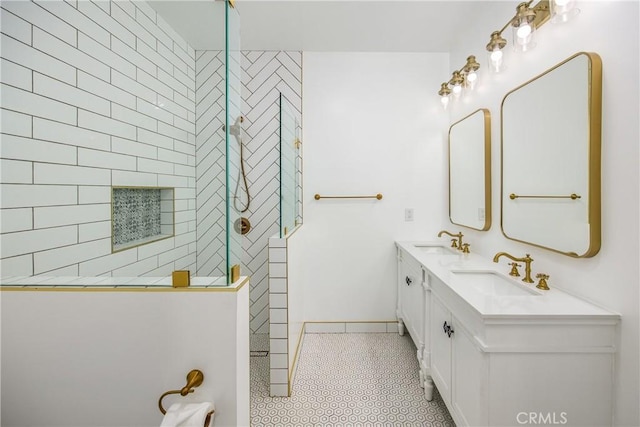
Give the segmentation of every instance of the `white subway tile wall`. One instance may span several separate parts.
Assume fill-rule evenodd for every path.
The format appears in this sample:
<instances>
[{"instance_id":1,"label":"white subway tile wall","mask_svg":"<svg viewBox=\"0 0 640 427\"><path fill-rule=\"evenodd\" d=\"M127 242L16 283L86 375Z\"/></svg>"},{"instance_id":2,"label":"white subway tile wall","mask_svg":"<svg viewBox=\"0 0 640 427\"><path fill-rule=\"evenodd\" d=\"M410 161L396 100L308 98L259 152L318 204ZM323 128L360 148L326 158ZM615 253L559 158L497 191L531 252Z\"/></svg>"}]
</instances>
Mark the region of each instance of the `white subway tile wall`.
<instances>
[{"instance_id":1,"label":"white subway tile wall","mask_svg":"<svg viewBox=\"0 0 640 427\"><path fill-rule=\"evenodd\" d=\"M0 103L2 123L1 224L1 273L3 277L34 274L131 276L167 274L176 269L189 269L195 272L196 164L196 120L195 116L196 52L144 1L4 1L0 4L2 88ZM111 186L176 186L175 238L111 254Z\"/></svg>"},{"instance_id":2,"label":"white subway tile wall","mask_svg":"<svg viewBox=\"0 0 640 427\"><path fill-rule=\"evenodd\" d=\"M280 256L269 257L268 262L265 260L268 266L268 277L266 281L268 288L266 301L258 303L267 307L265 311L269 328L271 362L270 371L270 396L288 396L288 379L289 375L288 358L289 338L288 334L287 285L287 239L271 236L268 240L267 250L262 253L280 254ZM273 361L280 361L274 365ZM253 305L258 304L254 300Z\"/></svg>"}]
</instances>

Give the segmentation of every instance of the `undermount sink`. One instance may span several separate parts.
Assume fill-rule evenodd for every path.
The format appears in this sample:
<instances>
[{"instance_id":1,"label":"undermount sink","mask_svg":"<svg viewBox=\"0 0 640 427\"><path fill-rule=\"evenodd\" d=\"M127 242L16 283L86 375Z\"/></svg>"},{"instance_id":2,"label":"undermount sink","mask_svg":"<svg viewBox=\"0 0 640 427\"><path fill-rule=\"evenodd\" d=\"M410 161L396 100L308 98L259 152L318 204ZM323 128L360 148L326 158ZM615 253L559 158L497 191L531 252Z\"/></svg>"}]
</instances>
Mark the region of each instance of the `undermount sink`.
<instances>
[{"instance_id":1,"label":"undermount sink","mask_svg":"<svg viewBox=\"0 0 640 427\"><path fill-rule=\"evenodd\" d=\"M455 249L451 248L447 246L434 244L414 244L413 246L417 249L422 253L427 254L450 255L458 255L460 252Z\"/></svg>"},{"instance_id":2,"label":"undermount sink","mask_svg":"<svg viewBox=\"0 0 640 427\"><path fill-rule=\"evenodd\" d=\"M494 296L541 296L536 290L529 288L523 283L521 284L505 277L494 271L461 270L451 271L455 280L459 283L473 288L481 293Z\"/></svg>"}]
</instances>

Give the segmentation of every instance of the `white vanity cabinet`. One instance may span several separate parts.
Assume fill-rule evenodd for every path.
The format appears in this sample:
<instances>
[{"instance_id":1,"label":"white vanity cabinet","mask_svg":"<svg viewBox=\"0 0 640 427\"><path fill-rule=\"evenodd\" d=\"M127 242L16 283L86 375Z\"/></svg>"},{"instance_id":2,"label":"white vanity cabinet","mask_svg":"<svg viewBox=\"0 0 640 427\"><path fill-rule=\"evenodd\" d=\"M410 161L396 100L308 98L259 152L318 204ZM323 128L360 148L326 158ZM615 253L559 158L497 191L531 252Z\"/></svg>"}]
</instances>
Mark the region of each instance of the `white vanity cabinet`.
<instances>
[{"instance_id":1,"label":"white vanity cabinet","mask_svg":"<svg viewBox=\"0 0 640 427\"><path fill-rule=\"evenodd\" d=\"M398 247L397 252L398 268L397 291L397 303L396 314L398 321L399 334L403 335L406 330L410 335L417 349L416 356L419 364L420 382L421 387L425 388L425 394L428 400L432 400L432 386L429 376L429 329L428 325L429 319L428 312L430 292L425 282L425 272L422 265L406 252Z\"/></svg>"},{"instance_id":2,"label":"white vanity cabinet","mask_svg":"<svg viewBox=\"0 0 640 427\"><path fill-rule=\"evenodd\" d=\"M483 426L488 425L488 403L487 399L488 369L487 356L474 344L472 334L465 329L459 321L436 295L432 295L431 304L431 375L441 396L449 408L453 408L457 415L457 425L466 425Z\"/></svg>"},{"instance_id":3,"label":"white vanity cabinet","mask_svg":"<svg viewBox=\"0 0 640 427\"><path fill-rule=\"evenodd\" d=\"M419 351L424 344L424 317L423 276L423 271L421 265L405 252L399 249L398 254L398 293L397 316L400 323L399 328L404 327L408 331Z\"/></svg>"},{"instance_id":4,"label":"white vanity cabinet","mask_svg":"<svg viewBox=\"0 0 640 427\"><path fill-rule=\"evenodd\" d=\"M428 272L427 279L431 288L430 312L431 322L431 375L457 426L511 426L523 424L559 424L577 426L600 426L611 425L613 421L613 375L616 327L618 320L614 314L591 316L569 312L564 315L485 315L466 301L448 285ZM526 305L527 301L523 298L519 303ZM518 303L513 299L509 304Z\"/></svg>"}]
</instances>

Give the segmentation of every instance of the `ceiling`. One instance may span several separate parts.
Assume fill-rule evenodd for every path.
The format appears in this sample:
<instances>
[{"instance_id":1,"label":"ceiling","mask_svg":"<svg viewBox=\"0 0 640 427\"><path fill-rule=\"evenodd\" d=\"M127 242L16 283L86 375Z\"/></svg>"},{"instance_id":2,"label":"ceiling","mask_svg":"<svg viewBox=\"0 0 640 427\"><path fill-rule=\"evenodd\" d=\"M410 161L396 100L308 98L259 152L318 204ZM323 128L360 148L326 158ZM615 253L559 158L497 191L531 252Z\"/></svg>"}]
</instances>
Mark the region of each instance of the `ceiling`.
<instances>
[{"instance_id":1,"label":"ceiling","mask_svg":"<svg viewBox=\"0 0 640 427\"><path fill-rule=\"evenodd\" d=\"M242 50L360 51L403 52L448 52L461 22L469 22L482 5L482 1L372 0L340 1L333 0L236 0L236 9L240 16ZM150 4L165 20L197 50L223 49L223 27L224 2L217 0L150 0Z\"/></svg>"}]
</instances>

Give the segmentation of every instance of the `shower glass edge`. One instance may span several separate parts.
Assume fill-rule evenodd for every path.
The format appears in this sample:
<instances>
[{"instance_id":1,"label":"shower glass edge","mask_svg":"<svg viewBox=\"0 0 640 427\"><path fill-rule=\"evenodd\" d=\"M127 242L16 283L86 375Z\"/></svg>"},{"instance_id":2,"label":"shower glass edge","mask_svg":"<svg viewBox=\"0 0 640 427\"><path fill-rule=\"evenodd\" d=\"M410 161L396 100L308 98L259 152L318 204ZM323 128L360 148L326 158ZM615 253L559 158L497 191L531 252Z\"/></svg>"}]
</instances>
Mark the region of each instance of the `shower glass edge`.
<instances>
[{"instance_id":1,"label":"shower glass edge","mask_svg":"<svg viewBox=\"0 0 640 427\"><path fill-rule=\"evenodd\" d=\"M292 231L300 223L299 202L299 190L300 186L298 181L299 177L299 152L300 142L298 134L300 126L296 111L292 104L288 101L284 95L280 94L279 105L280 103L280 147L279 145L280 156L280 237L283 238Z\"/></svg>"},{"instance_id":2,"label":"shower glass edge","mask_svg":"<svg viewBox=\"0 0 640 427\"><path fill-rule=\"evenodd\" d=\"M240 17L236 9L231 6L229 1L225 1L225 74L226 85L225 104L226 116L225 120L226 162L226 236L227 284L232 284L232 266L241 265L242 247L242 235L235 231L235 223L240 217L240 213L234 208L234 189L237 183L240 166L240 148L236 140L230 133L231 126L235 123L236 119L242 115L241 78L241 62Z\"/></svg>"}]
</instances>

